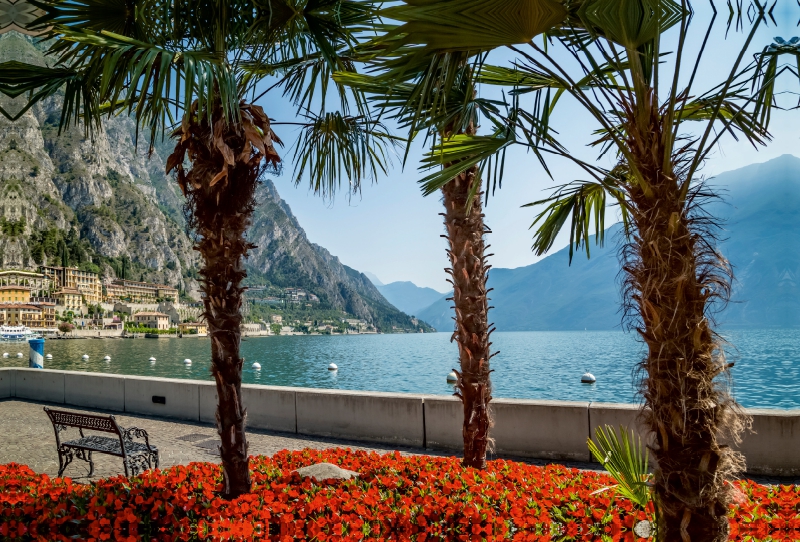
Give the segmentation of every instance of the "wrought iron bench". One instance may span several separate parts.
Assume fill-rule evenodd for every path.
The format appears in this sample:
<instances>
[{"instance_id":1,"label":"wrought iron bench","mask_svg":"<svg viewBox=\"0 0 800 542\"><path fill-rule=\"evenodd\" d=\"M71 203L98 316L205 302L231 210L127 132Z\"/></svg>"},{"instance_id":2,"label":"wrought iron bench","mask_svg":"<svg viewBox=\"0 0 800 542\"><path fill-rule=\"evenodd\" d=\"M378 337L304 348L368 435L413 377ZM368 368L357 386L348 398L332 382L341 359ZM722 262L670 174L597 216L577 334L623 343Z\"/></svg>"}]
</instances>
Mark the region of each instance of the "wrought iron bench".
<instances>
[{"instance_id":1,"label":"wrought iron bench","mask_svg":"<svg viewBox=\"0 0 800 542\"><path fill-rule=\"evenodd\" d=\"M147 468L159 467L158 448L149 443L147 431L135 427L125 428L119 426L113 415L103 416L44 408L54 428L59 459L59 469L58 476L62 475L67 466L72 462L75 457L88 462L90 466L89 476L93 475L94 467L92 453L96 452L123 458L125 476L135 475ZM62 442L60 434L69 428L77 428L81 438ZM84 436L83 429L114 434L114 437L95 435ZM144 439L144 443L135 441L135 439Z\"/></svg>"}]
</instances>

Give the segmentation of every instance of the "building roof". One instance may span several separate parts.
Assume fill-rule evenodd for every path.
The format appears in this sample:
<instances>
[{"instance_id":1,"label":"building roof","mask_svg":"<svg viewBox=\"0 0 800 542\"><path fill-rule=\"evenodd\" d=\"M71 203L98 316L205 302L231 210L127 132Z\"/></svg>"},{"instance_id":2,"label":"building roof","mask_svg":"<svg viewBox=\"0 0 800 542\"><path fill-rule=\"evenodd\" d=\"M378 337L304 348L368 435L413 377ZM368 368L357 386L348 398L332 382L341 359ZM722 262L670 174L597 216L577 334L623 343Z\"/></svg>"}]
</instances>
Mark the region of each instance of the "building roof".
<instances>
[{"instance_id":1,"label":"building roof","mask_svg":"<svg viewBox=\"0 0 800 542\"><path fill-rule=\"evenodd\" d=\"M169 318L169 315L163 313L157 312L150 312L144 311L146 312L140 312L133 315L136 317L141 316L145 316L162 317Z\"/></svg>"},{"instance_id":2,"label":"building roof","mask_svg":"<svg viewBox=\"0 0 800 542\"><path fill-rule=\"evenodd\" d=\"M20 274L30 276L34 276L38 278L48 278L44 274L33 271L17 269L0 269L0 275L11 274Z\"/></svg>"},{"instance_id":3,"label":"building roof","mask_svg":"<svg viewBox=\"0 0 800 542\"><path fill-rule=\"evenodd\" d=\"M76 295L82 295L82 294L79 290L72 288L62 288L62 289L56 292L55 294L56 296L61 295L67 294Z\"/></svg>"},{"instance_id":4,"label":"building roof","mask_svg":"<svg viewBox=\"0 0 800 542\"><path fill-rule=\"evenodd\" d=\"M0 291L5 290L31 290L31 288L26 286L18 285L9 285L5 286L0 286Z\"/></svg>"},{"instance_id":5,"label":"building roof","mask_svg":"<svg viewBox=\"0 0 800 542\"><path fill-rule=\"evenodd\" d=\"M42 308L31 305L20 303L0 303L0 309L21 309L34 310L41 311Z\"/></svg>"}]
</instances>

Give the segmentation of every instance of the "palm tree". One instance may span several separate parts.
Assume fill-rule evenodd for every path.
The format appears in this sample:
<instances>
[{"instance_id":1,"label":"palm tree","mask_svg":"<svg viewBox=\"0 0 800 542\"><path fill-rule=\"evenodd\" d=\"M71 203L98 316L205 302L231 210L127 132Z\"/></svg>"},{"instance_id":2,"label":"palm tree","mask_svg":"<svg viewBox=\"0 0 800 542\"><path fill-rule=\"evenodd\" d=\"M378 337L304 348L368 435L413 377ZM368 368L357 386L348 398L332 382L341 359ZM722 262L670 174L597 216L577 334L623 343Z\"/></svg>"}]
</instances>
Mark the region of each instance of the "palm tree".
<instances>
[{"instance_id":1,"label":"palm tree","mask_svg":"<svg viewBox=\"0 0 800 542\"><path fill-rule=\"evenodd\" d=\"M224 477L224 496L231 498L250 491L244 403L241 394L242 359L239 352L244 261L251 246L245 236L255 204L255 191L263 174L279 170L282 161L274 146L280 142L265 111L254 103L269 91L284 92L296 100L302 133L296 149L296 182L308 175L313 189L326 194L336 189L345 175L354 191L363 180L385 170L384 131L360 112L349 114L350 102L360 107L360 97L334 84L342 110L325 109L331 72L354 69L346 54L356 42L356 34L372 21L372 5L344 0L179 0L156 4L143 0L121 3L110 0L82 0L66 3L52 0L36 3L47 13L28 28L48 28L41 37L52 40L48 53L55 61L51 67L38 67L10 61L0 67L0 90L12 97L30 93L27 107L11 116L17 118L36 102L63 90L62 127L81 122L89 135L100 128L103 115L130 114L150 135L150 146L169 125L177 146L167 161L167 173L172 172L186 199L187 213L203 263L200 273L205 316L211 337L212 369L218 393L217 420ZM275 83L255 97L266 85L259 84L269 76Z\"/></svg>"},{"instance_id":2,"label":"palm tree","mask_svg":"<svg viewBox=\"0 0 800 542\"><path fill-rule=\"evenodd\" d=\"M653 452L657 463L654 486L658 515L658 539L670 541L709 541L726 539L731 488L727 481L742 468L743 458L719 441L726 432L735 442L747 420L718 379L730 376L720 340L714 330L713 315L730 293L731 267L715 247L715 219L704 212L703 202L714 195L697 177L697 170L725 132L759 146L768 140L766 125L774 76L757 61L742 68L742 61L765 14L762 6L754 5L755 21L727 77L702 95L694 96L695 76L706 45L692 58L685 49L692 13L690 6L666 0L596 0L569 6L562 22L549 30L550 42L546 48L509 30L494 33L493 40L509 45L519 58L511 67L484 66L478 81L510 87L516 104L507 117L533 149L577 161L591 179L562 186L553 196L532 205L547 205L536 218L535 249L540 255L549 249L570 216L570 248L588 248L588 237L591 226L602 243L605 208L608 197L621 209L627 240L622 252L626 309L633 325L647 346L641 390L644 400L643 417L654 436ZM568 94L598 122L600 130L596 146L617 152L617 166L609 171L577 159L550 139L548 120L562 94ZM465 136L450 146L443 145L438 157L446 163L469 152L471 156L489 156L502 146L496 139ZM481 47L480 37L470 41L471 26L440 5L438 23L446 36L460 35L452 49L465 50ZM435 28L421 25L416 1L403 9L413 23L407 42L429 47L437 42ZM662 32L676 26L679 35L671 74L664 63ZM487 2L482 5L487 19L507 21L514 19L502 2ZM698 136L685 136L679 131L686 121L705 123ZM533 108L519 105L526 92L539 94ZM554 55L558 46L571 62L559 62ZM504 139L517 142L509 133Z\"/></svg>"},{"instance_id":3,"label":"palm tree","mask_svg":"<svg viewBox=\"0 0 800 542\"><path fill-rule=\"evenodd\" d=\"M491 422L489 406L491 400L490 361L492 357L490 337L492 330L488 318L487 278L488 271L485 236L490 230L486 227L482 210L482 184L477 163L465 154L444 165L459 169L435 186L425 186L425 196L441 190L447 252L451 266L446 269L453 291L455 329L451 339L458 345L460 370L457 370L456 396L462 401L464 412L463 426L464 466L485 469ZM412 48L392 48L378 41L370 51L373 70L381 72L377 77L358 74L337 74L336 79L371 95L383 115L388 114L409 132L408 143L420 132L445 145L464 136L476 136L480 111L497 114L496 103L476 97L474 82L475 64L469 53L442 54L436 53L415 58ZM435 142L428 161L438 165Z\"/></svg>"},{"instance_id":4,"label":"palm tree","mask_svg":"<svg viewBox=\"0 0 800 542\"><path fill-rule=\"evenodd\" d=\"M621 250L625 311L632 328L640 335L648 351L640 365L644 375L639 387L644 401L642 417L654 436L653 453L657 462L654 479L659 541L726 541L732 477L743 469L744 458L719 440L726 433L735 442L748 421L719 378L730 378L721 340L715 331L713 315L728 301L733 270L716 247L718 221L706 213L703 205L716 195L696 176L701 164L724 132L736 135L755 145L765 144L769 137L763 120L764 86L751 93L753 79L759 75L756 62L742 69L740 64L758 25L757 20L727 78L706 93L693 97L694 76L683 86L680 79L691 13L675 8L652 11L655 26L664 29L677 24L681 28L673 73L666 74L672 84L666 93L657 84L666 69L661 62L661 32L646 32L646 25L630 26L596 14L584 14L579 18L586 33L577 37L573 31L554 33L583 69L573 76L547 51L531 42L530 52L515 48L521 57L513 68L490 68L484 73L495 82L514 86L523 77L551 79L555 86L572 95L599 123L602 135L594 144L616 151L618 164L609 171L581 162L591 180L564 184L549 198L529 205L546 205L537 216L534 249L539 255L549 250L569 217L570 249L585 248L589 256L588 233L593 226L597 241L602 243L607 197L620 207L627 241ZM706 122L699 137L683 136L679 131L686 121ZM529 139L542 133L542 124L524 126ZM694 74L703 53L702 49L691 65ZM560 148L554 153L573 159Z\"/></svg>"}]
</instances>

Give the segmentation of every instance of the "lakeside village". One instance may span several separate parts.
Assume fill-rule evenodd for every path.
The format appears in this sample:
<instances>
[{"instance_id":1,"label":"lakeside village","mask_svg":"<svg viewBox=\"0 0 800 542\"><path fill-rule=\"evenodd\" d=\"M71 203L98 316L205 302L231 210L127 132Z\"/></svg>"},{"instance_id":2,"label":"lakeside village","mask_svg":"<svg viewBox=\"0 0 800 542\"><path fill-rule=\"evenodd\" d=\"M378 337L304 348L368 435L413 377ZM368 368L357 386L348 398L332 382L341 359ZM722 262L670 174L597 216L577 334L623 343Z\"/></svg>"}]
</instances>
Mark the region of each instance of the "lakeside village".
<instances>
[{"instance_id":1,"label":"lakeside village","mask_svg":"<svg viewBox=\"0 0 800 542\"><path fill-rule=\"evenodd\" d=\"M4 336L20 331L50 337L78 338L85 337L99 338L185 336L207 336L207 326L201 316L203 302L181 299L179 289L170 286L103 276L74 267L39 266L38 270L8 269L0 271L0 335ZM339 311L314 311L320 298L299 288L271 289L255 286L243 309L245 320L241 330L246 336L347 334L378 333L373 325L363 320L350 318Z\"/></svg>"}]
</instances>

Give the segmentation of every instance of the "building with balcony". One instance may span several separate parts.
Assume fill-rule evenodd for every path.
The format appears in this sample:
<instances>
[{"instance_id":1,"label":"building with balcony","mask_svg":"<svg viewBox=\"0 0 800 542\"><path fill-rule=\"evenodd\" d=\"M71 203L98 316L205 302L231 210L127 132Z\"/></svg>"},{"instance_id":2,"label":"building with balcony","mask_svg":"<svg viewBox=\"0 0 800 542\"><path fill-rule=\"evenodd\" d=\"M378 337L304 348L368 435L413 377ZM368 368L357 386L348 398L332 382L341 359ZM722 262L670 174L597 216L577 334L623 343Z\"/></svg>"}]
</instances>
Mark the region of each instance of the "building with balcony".
<instances>
[{"instance_id":1,"label":"building with balcony","mask_svg":"<svg viewBox=\"0 0 800 542\"><path fill-rule=\"evenodd\" d=\"M54 306L50 304L36 305L21 303L0 303L0 325L6 325L15 326L22 325L34 329L55 328L55 310Z\"/></svg>"},{"instance_id":2,"label":"building with balcony","mask_svg":"<svg viewBox=\"0 0 800 542\"><path fill-rule=\"evenodd\" d=\"M54 296L58 304L64 307L65 310L72 311L80 310L83 304L83 295L78 289L72 288L63 288L55 292Z\"/></svg>"},{"instance_id":3,"label":"building with balcony","mask_svg":"<svg viewBox=\"0 0 800 542\"><path fill-rule=\"evenodd\" d=\"M115 279L105 285L105 301L111 303L121 301L126 301L136 303L151 303L159 301L177 301L179 293L177 289L169 286L129 280L125 279Z\"/></svg>"},{"instance_id":4,"label":"building with balcony","mask_svg":"<svg viewBox=\"0 0 800 542\"><path fill-rule=\"evenodd\" d=\"M52 282L53 287L61 289L74 289L79 291L83 297L83 301L87 304L99 304L102 300L102 284L98 275L94 273L77 269L79 268L69 267L41 266L40 269L41 273L47 276Z\"/></svg>"},{"instance_id":5,"label":"building with balcony","mask_svg":"<svg viewBox=\"0 0 800 542\"><path fill-rule=\"evenodd\" d=\"M47 295L51 288L52 282L48 276L42 273L17 269L10 270L0 270L0 286L25 286L30 288L31 292L31 296L38 297Z\"/></svg>"}]
</instances>

